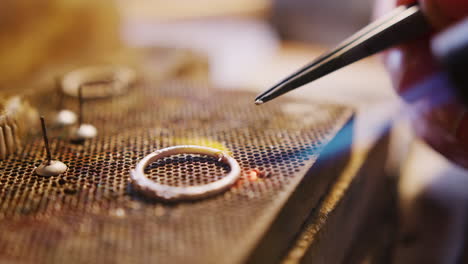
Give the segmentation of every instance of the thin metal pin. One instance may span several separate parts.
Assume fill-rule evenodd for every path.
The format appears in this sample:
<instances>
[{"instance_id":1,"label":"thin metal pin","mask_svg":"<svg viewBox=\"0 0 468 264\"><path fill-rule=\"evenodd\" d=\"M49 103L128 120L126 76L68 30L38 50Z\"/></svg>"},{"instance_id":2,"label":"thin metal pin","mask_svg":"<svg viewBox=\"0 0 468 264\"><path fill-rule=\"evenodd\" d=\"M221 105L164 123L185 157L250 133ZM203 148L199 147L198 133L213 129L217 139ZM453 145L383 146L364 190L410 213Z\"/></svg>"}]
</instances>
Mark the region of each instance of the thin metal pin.
<instances>
[{"instance_id":1,"label":"thin metal pin","mask_svg":"<svg viewBox=\"0 0 468 264\"><path fill-rule=\"evenodd\" d=\"M68 168L65 164L61 162L56 160L52 160L52 157L49 145L46 127L44 118L42 115L40 118L41 122L44 142L45 147L47 156L47 161L42 162L38 167L34 169L35 173L41 176L47 177L51 176L55 176L64 173L67 169Z\"/></svg>"},{"instance_id":2,"label":"thin metal pin","mask_svg":"<svg viewBox=\"0 0 468 264\"><path fill-rule=\"evenodd\" d=\"M72 142L77 143L82 143L87 139L93 138L97 135L97 131L95 127L93 125L84 123L84 106L83 89L87 83L86 83L79 85L78 92L79 105L78 122L79 120L78 126L73 130L72 131L72 136L71 138Z\"/></svg>"},{"instance_id":3,"label":"thin metal pin","mask_svg":"<svg viewBox=\"0 0 468 264\"><path fill-rule=\"evenodd\" d=\"M46 152L47 156L47 164L50 165L51 163L52 157L49 145L48 137L47 135L47 131L44 118L43 116L40 117L42 129L44 142Z\"/></svg>"}]
</instances>

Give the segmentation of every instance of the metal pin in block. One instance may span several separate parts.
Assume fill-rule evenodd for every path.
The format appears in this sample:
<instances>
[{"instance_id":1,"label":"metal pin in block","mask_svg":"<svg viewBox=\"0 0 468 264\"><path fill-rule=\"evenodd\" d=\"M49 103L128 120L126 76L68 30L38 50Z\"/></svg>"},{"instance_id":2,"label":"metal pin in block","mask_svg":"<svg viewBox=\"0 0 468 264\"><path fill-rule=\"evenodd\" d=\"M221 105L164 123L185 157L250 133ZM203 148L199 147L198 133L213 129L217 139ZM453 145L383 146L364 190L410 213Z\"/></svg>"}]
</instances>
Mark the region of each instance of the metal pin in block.
<instances>
[{"instance_id":1,"label":"metal pin in block","mask_svg":"<svg viewBox=\"0 0 468 264\"><path fill-rule=\"evenodd\" d=\"M83 142L87 139L89 139L93 138L97 136L97 130L93 125L84 123L84 108L83 89L84 86L82 84L79 88L78 92L79 102L79 107L78 126L72 130L71 138L72 142L78 143L82 143Z\"/></svg>"},{"instance_id":2,"label":"metal pin in block","mask_svg":"<svg viewBox=\"0 0 468 264\"><path fill-rule=\"evenodd\" d=\"M59 161L55 160L52 159L52 155L50 149L44 117L41 117L42 134L43 134L44 145L46 153L46 161L42 162L40 166L35 169L35 173L41 176L55 176L59 175L63 173L68 169L66 165L63 163Z\"/></svg>"}]
</instances>

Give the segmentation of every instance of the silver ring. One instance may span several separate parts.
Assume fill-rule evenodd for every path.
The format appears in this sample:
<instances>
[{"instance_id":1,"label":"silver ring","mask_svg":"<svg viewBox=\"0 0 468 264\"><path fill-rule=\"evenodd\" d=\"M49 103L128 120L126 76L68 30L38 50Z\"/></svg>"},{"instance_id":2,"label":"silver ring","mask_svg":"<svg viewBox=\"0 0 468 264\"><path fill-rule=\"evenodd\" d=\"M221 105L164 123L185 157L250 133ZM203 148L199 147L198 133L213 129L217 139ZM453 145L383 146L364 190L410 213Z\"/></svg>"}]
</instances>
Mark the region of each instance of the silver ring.
<instances>
[{"instance_id":1,"label":"silver ring","mask_svg":"<svg viewBox=\"0 0 468 264\"><path fill-rule=\"evenodd\" d=\"M191 145L182 145L170 147L156 151L146 156L137 164L135 169L130 171L130 176L134 187L145 195L152 198L160 198L168 201L187 200L192 200L204 198L225 191L239 179L241 170L237 161L226 153L217 149L208 147ZM176 154L196 154L212 156L218 158L219 161L229 165L231 169L227 175L221 179L207 184L194 186L182 187L163 185L151 180L145 175L144 170L147 166L157 160Z\"/></svg>"}]
</instances>

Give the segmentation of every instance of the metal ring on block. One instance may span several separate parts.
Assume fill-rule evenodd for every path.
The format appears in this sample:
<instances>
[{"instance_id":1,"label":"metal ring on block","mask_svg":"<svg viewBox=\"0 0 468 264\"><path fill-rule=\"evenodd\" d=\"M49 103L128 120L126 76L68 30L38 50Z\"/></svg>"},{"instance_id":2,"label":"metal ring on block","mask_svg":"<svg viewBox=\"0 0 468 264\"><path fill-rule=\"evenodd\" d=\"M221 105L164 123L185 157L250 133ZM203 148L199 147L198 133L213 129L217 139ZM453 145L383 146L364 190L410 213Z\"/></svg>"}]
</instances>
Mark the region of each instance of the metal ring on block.
<instances>
[{"instance_id":1,"label":"metal ring on block","mask_svg":"<svg viewBox=\"0 0 468 264\"><path fill-rule=\"evenodd\" d=\"M167 201L188 200L192 200L204 198L225 191L239 179L241 170L237 161L223 151L213 148L201 146L189 145L183 145L170 147L156 151L146 156L137 164L135 169L130 172L131 179L134 187L148 197L162 199ZM218 158L218 161L229 165L231 169L227 175L221 179L207 184L194 186L183 187L164 185L151 180L145 175L144 171L147 166L157 160L176 154L196 154L212 156Z\"/></svg>"},{"instance_id":2,"label":"metal ring on block","mask_svg":"<svg viewBox=\"0 0 468 264\"><path fill-rule=\"evenodd\" d=\"M104 86L99 89L86 89L86 93L83 94L83 98L87 99L111 97L124 94L135 81L136 83L137 75L135 70L129 67L109 65L110 66L90 66L77 69L66 74L62 80L62 90L64 94L75 97L78 97L78 90L81 85L95 83Z\"/></svg>"}]
</instances>

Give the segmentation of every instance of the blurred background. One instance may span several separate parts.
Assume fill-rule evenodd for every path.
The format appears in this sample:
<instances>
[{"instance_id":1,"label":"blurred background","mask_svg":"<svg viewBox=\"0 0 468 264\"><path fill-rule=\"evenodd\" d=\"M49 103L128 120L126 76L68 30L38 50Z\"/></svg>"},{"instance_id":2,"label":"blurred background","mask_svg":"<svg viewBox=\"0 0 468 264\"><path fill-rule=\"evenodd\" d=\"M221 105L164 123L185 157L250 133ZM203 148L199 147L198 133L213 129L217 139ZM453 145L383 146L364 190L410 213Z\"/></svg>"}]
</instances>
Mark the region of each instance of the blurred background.
<instances>
[{"instance_id":1,"label":"blurred background","mask_svg":"<svg viewBox=\"0 0 468 264\"><path fill-rule=\"evenodd\" d=\"M140 46L155 45L173 47L190 48L208 57L210 68L210 81L219 87L253 89L257 92L267 88L346 38L370 22L373 6L373 0L327 1L301 0L235 0L161 1L139 0L135 1L119 1L118 6L123 18L123 29L125 41L133 45ZM317 88L310 92L305 89L294 93L302 96L317 97L354 105L375 98L387 98L393 95L386 76L378 60L370 59L359 63L351 69L344 70L332 77L327 77L313 84ZM326 87L328 92L322 93L320 87Z\"/></svg>"},{"instance_id":2,"label":"blurred background","mask_svg":"<svg viewBox=\"0 0 468 264\"><path fill-rule=\"evenodd\" d=\"M372 0L358 0L340 1L334 0L330 1L286 0L277 0L273 2L272 13L272 22L279 32L282 38L332 45L337 43L362 27L370 21L373 4Z\"/></svg>"},{"instance_id":3,"label":"blurred background","mask_svg":"<svg viewBox=\"0 0 468 264\"><path fill-rule=\"evenodd\" d=\"M338 43L370 21L373 5L371 0L328 1L300 0L159 0L107 1L75 0L71 1L59 0L38 1L24 0L5 0L0 3L0 69L2 73L0 80L0 89L27 85L22 82L25 78L55 67L61 69L66 65L70 66L94 63L111 63L128 60L129 55L128 48L163 47L171 49L187 49L198 56L198 60L207 60L209 81L218 87L251 89L258 92L267 88ZM331 99L353 104L377 98L387 98L392 95L386 75L377 59L368 59L312 84L316 89L305 88L291 94ZM327 88L327 93L320 93L323 87Z\"/></svg>"}]
</instances>

